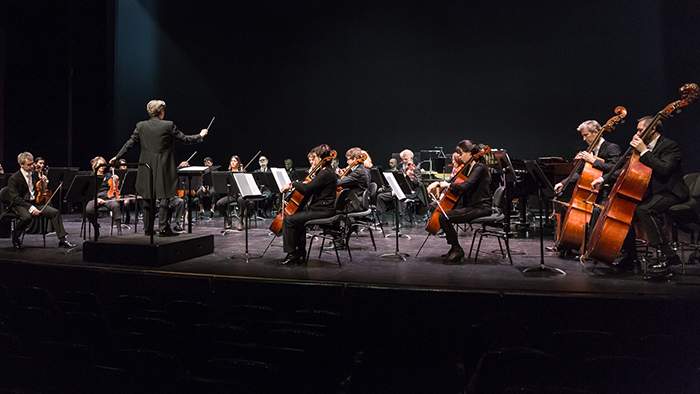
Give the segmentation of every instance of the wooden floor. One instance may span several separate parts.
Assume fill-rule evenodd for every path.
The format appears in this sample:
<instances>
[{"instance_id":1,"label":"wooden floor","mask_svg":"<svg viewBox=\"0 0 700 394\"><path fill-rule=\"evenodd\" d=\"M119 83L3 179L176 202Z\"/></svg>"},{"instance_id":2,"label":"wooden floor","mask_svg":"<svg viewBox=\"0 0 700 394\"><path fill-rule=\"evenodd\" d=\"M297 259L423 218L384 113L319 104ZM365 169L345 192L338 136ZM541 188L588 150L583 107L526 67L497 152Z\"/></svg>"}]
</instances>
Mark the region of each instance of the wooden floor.
<instances>
[{"instance_id":1,"label":"wooden floor","mask_svg":"<svg viewBox=\"0 0 700 394\"><path fill-rule=\"evenodd\" d=\"M192 235L213 234L215 241L214 253L205 256L155 268L134 266L85 263L82 257L82 247L70 250L56 248L58 241L53 233L46 236L46 248L40 235L26 234L21 250L14 251L9 239L0 241L0 261L19 262L123 271L168 273L177 275L318 284L335 284L374 288L398 288L440 291L565 296L634 298L639 297L700 297L700 266L686 264L686 273L682 275L680 265L670 281L645 281L641 272L616 273L603 264L594 265L593 261L579 262L576 258L564 259L545 248L543 257L540 252L539 232L532 226L517 229L511 240L512 265L501 255L497 238L484 238L478 260L474 256L456 264L447 264L439 257L449 249L445 239L433 236L428 238L422 222L403 229L397 246L395 233L388 229L386 234L375 228L376 252L373 247L368 230L350 238L352 261L345 250L339 251L342 266L338 265L334 249L326 249L319 258L320 241L315 241L308 264L304 266L282 266L277 264L284 256L281 237L274 238L267 230L271 219L259 220L249 228L246 257L246 231L233 231L223 234L223 219L216 218L198 220L193 227ZM102 241L143 242L142 230L134 234L134 228L124 229L123 236L109 235L108 218L102 218ZM64 221L71 242L81 245L79 216L65 214ZM459 232L461 245L468 253L473 231ZM563 270L566 274L536 269L532 272L523 272L530 267L540 267L543 262L545 266ZM191 236L182 234L172 238L155 238L156 242L170 242ZM545 231L544 246L552 246L552 233ZM393 255L397 250L408 255L405 261ZM424 241L425 245L416 256Z\"/></svg>"}]
</instances>

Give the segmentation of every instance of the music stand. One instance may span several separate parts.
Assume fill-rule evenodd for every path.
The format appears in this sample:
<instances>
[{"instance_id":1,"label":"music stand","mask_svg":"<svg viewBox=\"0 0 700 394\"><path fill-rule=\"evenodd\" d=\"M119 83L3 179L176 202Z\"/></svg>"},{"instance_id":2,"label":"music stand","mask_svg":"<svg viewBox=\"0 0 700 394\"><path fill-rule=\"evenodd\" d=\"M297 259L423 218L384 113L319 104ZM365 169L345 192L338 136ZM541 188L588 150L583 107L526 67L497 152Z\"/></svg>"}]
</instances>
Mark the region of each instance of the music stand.
<instances>
[{"instance_id":1,"label":"music stand","mask_svg":"<svg viewBox=\"0 0 700 394\"><path fill-rule=\"evenodd\" d=\"M539 266L529 267L522 271L525 273L535 271L547 271L555 273L560 273L566 275L566 272L558 268L545 265L544 260L544 239L543 214L542 205L543 195L553 199L555 195L553 187L535 160L525 160L526 169L532 176L538 184L538 190L540 233L540 252L541 258Z\"/></svg>"},{"instance_id":2,"label":"music stand","mask_svg":"<svg viewBox=\"0 0 700 394\"><path fill-rule=\"evenodd\" d=\"M178 174L187 176L188 186L185 194L190 193L190 190L192 190L192 178L195 176L202 176L209 173L213 170L217 169L220 166L190 166L188 167L183 167L178 169ZM192 213L191 215L192 207L192 196L188 196L188 233L192 233Z\"/></svg>"},{"instance_id":3,"label":"music stand","mask_svg":"<svg viewBox=\"0 0 700 394\"><path fill-rule=\"evenodd\" d=\"M261 192L257 185L256 181L252 174L248 173L242 173L232 173L234 182L243 199L246 204L250 201L257 201L263 199ZM248 230L250 218L250 214L246 216L245 235L245 253L246 263L248 263L250 259L248 247ZM234 256L229 257L234 259Z\"/></svg>"},{"instance_id":4,"label":"music stand","mask_svg":"<svg viewBox=\"0 0 700 394\"><path fill-rule=\"evenodd\" d=\"M370 169L371 181L377 184L377 189L380 190L388 185L383 174L383 170L381 166L375 166Z\"/></svg>"},{"instance_id":5,"label":"music stand","mask_svg":"<svg viewBox=\"0 0 700 394\"><path fill-rule=\"evenodd\" d=\"M211 173L212 177L212 181L214 189L219 191L226 190L227 192L227 203L226 207L227 213L231 204L234 200L239 192L237 187L231 175L233 173L226 171L217 171ZM221 233L224 235L233 230L225 228ZM240 219L238 215L234 213L234 217L235 216ZM227 214L231 220L231 215Z\"/></svg>"},{"instance_id":6,"label":"music stand","mask_svg":"<svg viewBox=\"0 0 700 394\"><path fill-rule=\"evenodd\" d=\"M83 216L81 220L81 231L83 235L83 240L87 240L87 231L85 231L85 212L87 203L90 199L94 199L94 187L93 185L94 175L89 175L77 175L73 178L64 198L67 203L82 202L83 206ZM95 206L95 220L97 220L97 206Z\"/></svg>"},{"instance_id":7,"label":"music stand","mask_svg":"<svg viewBox=\"0 0 700 394\"><path fill-rule=\"evenodd\" d=\"M286 185L292 183L286 170L277 168L271 168L272 173L277 189L279 190ZM274 241L277 235L270 231L268 235L273 235L273 237L263 252L260 257L262 258ZM284 197L280 190L280 213L283 209L283 203Z\"/></svg>"},{"instance_id":8,"label":"music stand","mask_svg":"<svg viewBox=\"0 0 700 394\"><path fill-rule=\"evenodd\" d=\"M50 169L47 168L48 172L47 177L49 182L49 186L54 185L58 185L61 181L65 185L69 185L72 183L73 179L78 173L79 170L78 167L50 167ZM62 204L66 193L67 189L62 187L59 193L59 197L58 210L62 213L69 213L67 212L62 212L63 208Z\"/></svg>"},{"instance_id":9,"label":"music stand","mask_svg":"<svg viewBox=\"0 0 700 394\"><path fill-rule=\"evenodd\" d=\"M399 222L400 218L399 215L400 207L399 203L407 198L406 197L402 188L397 181L397 178L404 178L404 183L406 183L403 174L395 172L383 172L384 176L394 191L395 213L396 248L395 252L383 254L379 256L380 258L385 257L397 257L404 261L409 255L405 253L401 253L399 250L399 239L401 236L399 229ZM395 176L398 174L402 176L399 177ZM406 235L406 237L410 239L410 237Z\"/></svg>"}]
</instances>

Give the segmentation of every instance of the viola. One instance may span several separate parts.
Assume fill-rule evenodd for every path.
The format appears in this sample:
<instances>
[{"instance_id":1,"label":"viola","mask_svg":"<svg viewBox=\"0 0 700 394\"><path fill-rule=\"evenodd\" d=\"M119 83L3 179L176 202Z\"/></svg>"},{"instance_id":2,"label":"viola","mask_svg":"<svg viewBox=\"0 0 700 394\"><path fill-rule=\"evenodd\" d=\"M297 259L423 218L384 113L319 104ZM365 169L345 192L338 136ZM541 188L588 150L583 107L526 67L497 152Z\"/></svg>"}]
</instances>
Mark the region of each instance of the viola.
<instances>
[{"instance_id":1,"label":"viola","mask_svg":"<svg viewBox=\"0 0 700 394\"><path fill-rule=\"evenodd\" d=\"M269 228L275 235L281 234L284 217L295 213L299 209L304 207L310 198L310 195L306 195L298 190L292 189L289 200L284 206L280 212L271 224ZM337 155L336 151L332 150L329 156L324 158L311 168L307 176L303 182L307 183L312 180L317 172L335 159Z\"/></svg>"},{"instance_id":2,"label":"viola","mask_svg":"<svg viewBox=\"0 0 700 394\"><path fill-rule=\"evenodd\" d=\"M598 191L592 188L591 183L602 175L602 171L595 168L589 163L579 159L561 190L565 190L573 174L581 172L568 205L563 220L559 222L556 243L562 247L574 250L581 248L585 239L586 229L586 224L589 223ZM603 131L611 132L617 125L623 121L627 113L625 107L619 106L614 109L617 115L608 120L589 147L587 152L591 153L602 137ZM563 203L554 198L554 203Z\"/></svg>"},{"instance_id":3,"label":"viola","mask_svg":"<svg viewBox=\"0 0 700 394\"><path fill-rule=\"evenodd\" d=\"M454 192L449 190L443 194L443 195L438 202L438 207L434 210L426 227L426 231L433 235L437 234L438 230L440 229L439 216L441 212L451 210L460 198L461 192ZM489 154L492 149L488 146L484 146L480 151L473 155L470 160L460 166L459 169L454 176L450 178L449 183L463 183L469 178L467 173L471 163L484 156Z\"/></svg>"},{"instance_id":4,"label":"viola","mask_svg":"<svg viewBox=\"0 0 700 394\"><path fill-rule=\"evenodd\" d=\"M51 200L53 193L48 187L47 181L44 180L44 171L49 170L46 168L42 171L38 171L39 179L35 186L36 192L36 199L35 199L38 204L47 204Z\"/></svg>"},{"instance_id":5,"label":"viola","mask_svg":"<svg viewBox=\"0 0 700 394\"><path fill-rule=\"evenodd\" d=\"M648 167L639 161L639 155L635 149L630 146L612 171L606 175L604 184L610 180L614 173L623 168L613 187L608 199L592 232L584 254L580 259L591 258L609 264L613 262L619 253L634 216L634 209L641 202L651 177L652 169ZM663 118L668 118L681 107L689 105L696 100L700 94L697 84L686 84L679 89L682 99L669 104L652 119L640 135L641 139L648 143L649 138L653 135L656 124Z\"/></svg>"},{"instance_id":6,"label":"viola","mask_svg":"<svg viewBox=\"0 0 700 394\"><path fill-rule=\"evenodd\" d=\"M355 170L358 166L362 165L367 158L368 156L365 152L361 153L361 157L357 158L352 164L347 167L346 168L340 178L341 179L348 175L351 171ZM342 188L341 186L338 186L337 191L338 189L338 193Z\"/></svg>"},{"instance_id":7,"label":"viola","mask_svg":"<svg viewBox=\"0 0 700 394\"><path fill-rule=\"evenodd\" d=\"M119 189L119 180L117 176L111 176L108 182L109 187L108 196L109 199L118 199L120 198Z\"/></svg>"}]
</instances>

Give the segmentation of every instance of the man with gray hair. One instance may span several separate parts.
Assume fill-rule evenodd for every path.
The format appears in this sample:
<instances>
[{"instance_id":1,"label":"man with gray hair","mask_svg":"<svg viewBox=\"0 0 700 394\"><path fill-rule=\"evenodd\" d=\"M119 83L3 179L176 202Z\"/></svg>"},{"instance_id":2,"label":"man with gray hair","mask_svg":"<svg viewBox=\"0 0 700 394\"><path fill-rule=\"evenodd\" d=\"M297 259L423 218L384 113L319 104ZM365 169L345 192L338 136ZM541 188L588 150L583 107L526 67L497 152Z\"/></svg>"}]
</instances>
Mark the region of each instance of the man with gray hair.
<instances>
[{"instance_id":1,"label":"man with gray hair","mask_svg":"<svg viewBox=\"0 0 700 394\"><path fill-rule=\"evenodd\" d=\"M76 246L66 239L67 232L64 228L60 212L56 209L48 205L48 202L39 204L36 200L37 196L37 183L41 180L46 181L45 176L41 177L34 171L35 164L33 155L28 152L23 152L18 155L18 162L21 168L9 177L7 186L9 191L11 207L19 218L12 235L13 248L19 249L21 245L20 236L30 223L33 216L39 216L49 219L59 239L58 247L68 248L72 248Z\"/></svg>"},{"instance_id":2,"label":"man with gray hair","mask_svg":"<svg viewBox=\"0 0 700 394\"><path fill-rule=\"evenodd\" d=\"M187 144L200 143L208 133L208 129L202 129L198 135L186 135L179 130L172 121L163 120L165 112L165 102L161 100L152 100L147 105L147 109L150 119L138 123L131 136L110 163L114 163L136 144L140 144L141 148L139 163L150 165L153 171L155 194L155 198L159 199L160 206L159 213L159 235L163 237L178 235L170 228L170 222L173 210L170 203L170 199L177 195L178 185L177 163L175 157L174 140ZM140 166L137 173L136 188L137 193L145 198L143 200L145 213L144 220L145 234L150 236L153 232L153 227L155 220L155 208L150 206L151 190L149 180L149 172L146 167Z\"/></svg>"}]
</instances>

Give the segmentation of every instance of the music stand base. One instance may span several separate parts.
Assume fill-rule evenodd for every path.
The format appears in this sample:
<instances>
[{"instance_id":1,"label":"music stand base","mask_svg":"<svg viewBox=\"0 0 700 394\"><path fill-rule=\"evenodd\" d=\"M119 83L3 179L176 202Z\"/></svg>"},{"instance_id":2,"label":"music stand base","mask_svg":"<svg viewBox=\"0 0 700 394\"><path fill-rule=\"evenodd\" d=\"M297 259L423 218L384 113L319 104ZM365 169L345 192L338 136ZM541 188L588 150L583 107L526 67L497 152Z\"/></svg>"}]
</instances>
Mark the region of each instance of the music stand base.
<instances>
[{"instance_id":1,"label":"music stand base","mask_svg":"<svg viewBox=\"0 0 700 394\"><path fill-rule=\"evenodd\" d=\"M409 254L400 252L392 252L394 253L389 253L383 254L379 256L380 258L391 257L397 257L404 261L408 261L406 259L407 256L408 258Z\"/></svg>"},{"instance_id":2,"label":"music stand base","mask_svg":"<svg viewBox=\"0 0 700 394\"><path fill-rule=\"evenodd\" d=\"M542 262L540 265L532 267L528 267L521 272L525 273L537 271L547 271L561 274L566 275L566 272L558 268L554 267L550 267L546 265Z\"/></svg>"}]
</instances>

